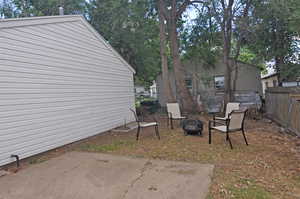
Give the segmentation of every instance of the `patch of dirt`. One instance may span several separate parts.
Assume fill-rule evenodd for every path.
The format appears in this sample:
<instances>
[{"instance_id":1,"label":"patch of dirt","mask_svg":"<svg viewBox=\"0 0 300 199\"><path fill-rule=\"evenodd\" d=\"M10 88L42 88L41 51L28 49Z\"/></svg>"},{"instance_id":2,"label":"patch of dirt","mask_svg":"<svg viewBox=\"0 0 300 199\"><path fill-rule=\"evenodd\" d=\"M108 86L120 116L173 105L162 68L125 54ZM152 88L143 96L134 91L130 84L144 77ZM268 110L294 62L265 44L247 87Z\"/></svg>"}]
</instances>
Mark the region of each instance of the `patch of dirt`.
<instances>
[{"instance_id":1,"label":"patch of dirt","mask_svg":"<svg viewBox=\"0 0 300 199\"><path fill-rule=\"evenodd\" d=\"M162 117L159 118L159 129L162 140L158 140L152 127L142 129L139 141L135 141L135 136L136 130L125 133L113 132L107 132L51 151L22 161L21 164L23 168L35 163L38 163L70 151L96 151L113 154L154 159L172 160L215 164L215 169L212 183L210 190L209 198L221 199L232 198L269 198L300 199L300 160L299 139L280 132L280 128L270 122L249 120L246 120L245 128L249 146L246 146L243 137L241 133L234 133L230 135L234 149L232 151L225 139L225 135L213 131L212 142L211 146L208 143L208 116L201 116L198 118L204 121L204 128L203 137L195 136L184 136L182 129L179 127L179 123L175 123L175 129L171 130L166 125L166 119Z\"/></svg>"}]
</instances>

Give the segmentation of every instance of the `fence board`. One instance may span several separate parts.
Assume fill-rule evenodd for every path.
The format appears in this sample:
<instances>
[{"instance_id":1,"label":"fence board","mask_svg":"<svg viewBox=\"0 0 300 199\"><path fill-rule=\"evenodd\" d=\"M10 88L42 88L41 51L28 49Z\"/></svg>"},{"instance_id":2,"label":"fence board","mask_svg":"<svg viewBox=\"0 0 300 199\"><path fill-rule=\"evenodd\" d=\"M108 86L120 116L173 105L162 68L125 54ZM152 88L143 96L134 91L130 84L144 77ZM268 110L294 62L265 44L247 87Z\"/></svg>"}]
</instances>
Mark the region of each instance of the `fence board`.
<instances>
[{"instance_id":1,"label":"fence board","mask_svg":"<svg viewBox=\"0 0 300 199\"><path fill-rule=\"evenodd\" d=\"M300 96L300 88L295 87L289 88L285 88L277 87L279 88L275 88L267 89L266 94L266 113L268 117L287 129L295 133L299 136L300 136L300 100L299 102Z\"/></svg>"}]
</instances>

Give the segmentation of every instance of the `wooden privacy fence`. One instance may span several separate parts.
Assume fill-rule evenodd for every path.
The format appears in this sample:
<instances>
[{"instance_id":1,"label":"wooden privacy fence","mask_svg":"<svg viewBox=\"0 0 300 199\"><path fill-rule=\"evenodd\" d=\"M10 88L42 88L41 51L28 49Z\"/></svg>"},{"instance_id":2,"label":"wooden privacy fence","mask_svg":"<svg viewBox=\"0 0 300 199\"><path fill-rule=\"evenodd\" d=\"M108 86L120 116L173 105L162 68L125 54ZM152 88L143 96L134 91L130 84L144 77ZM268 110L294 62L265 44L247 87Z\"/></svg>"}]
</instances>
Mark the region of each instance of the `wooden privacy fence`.
<instances>
[{"instance_id":1,"label":"wooden privacy fence","mask_svg":"<svg viewBox=\"0 0 300 199\"><path fill-rule=\"evenodd\" d=\"M290 88L282 87L277 87L273 88L268 88L266 91L266 113L268 118L278 123L282 126L288 130L293 132L300 136L300 87L288 87Z\"/></svg>"}]
</instances>

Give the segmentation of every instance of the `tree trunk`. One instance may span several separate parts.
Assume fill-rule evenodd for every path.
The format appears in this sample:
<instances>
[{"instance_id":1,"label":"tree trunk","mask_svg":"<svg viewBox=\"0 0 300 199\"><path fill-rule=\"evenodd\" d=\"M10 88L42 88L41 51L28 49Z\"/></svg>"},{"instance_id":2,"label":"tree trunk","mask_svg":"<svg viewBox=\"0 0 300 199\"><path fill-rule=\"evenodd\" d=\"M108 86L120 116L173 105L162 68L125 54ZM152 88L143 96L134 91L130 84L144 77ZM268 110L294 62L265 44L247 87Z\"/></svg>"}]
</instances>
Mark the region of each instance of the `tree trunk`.
<instances>
[{"instance_id":1,"label":"tree trunk","mask_svg":"<svg viewBox=\"0 0 300 199\"><path fill-rule=\"evenodd\" d=\"M238 58L240 54L241 42L241 38L240 38L237 43L237 48L235 56L233 60L233 62L234 76L232 88L234 94L236 92L237 82L239 71L238 62Z\"/></svg>"},{"instance_id":2,"label":"tree trunk","mask_svg":"<svg viewBox=\"0 0 300 199\"><path fill-rule=\"evenodd\" d=\"M246 38L248 28L249 28L248 22L246 20L248 16L250 6L252 2L252 0L248 0L246 3L246 5L243 11L243 13L242 17L240 21L240 35L237 42L236 49L236 53L234 57L233 64L234 71L235 73L233 81L233 87L232 89L234 94L236 92L237 82L238 77L239 73L238 60L239 55L240 57L240 52L242 44L242 40L245 38Z\"/></svg>"},{"instance_id":3,"label":"tree trunk","mask_svg":"<svg viewBox=\"0 0 300 199\"><path fill-rule=\"evenodd\" d=\"M284 60L283 56L276 56L275 59L275 70L277 74L278 80L278 85L281 86L282 86L282 82L281 69L284 64Z\"/></svg>"},{"instance_id":4,"label":"tree trunk","mask_svg":"<svg viewBox=\"0 0 300 199\"><path fill-rule=\"evenodd\" d=\"M231 76L232 68L230 62L231 43L232 33L232 11L234 0L229 0L228 6L225 6L225 4L224 0L222 0L222 4L224 12L224 18L222 24L223 40L224 44L223 49L223 61L226 67L225 70L225 103L227 103L233 100L232 85L232 74Z\"/></svg>"},{"instance_id":5,"label":"tree trunk","mask_svg":"<svg viewBox=\"0 0 300 199\"><path fill-rule=\"evenodd\" d=\"M173 0L172 3L172 7L169 22L169 30L170 42L171 52L173 60L173 65L176 82L176 85L178 90L178 94L180 98L182 105L183 110L187 112L191 112L200 111L199 107L197 105L193 99L191 95L191 94L187 88L185 80L185 70L181 62L179 52L178 35L177 31L176 2L177 1Z\"/></svg>"},{"instance_id":6,"label":"tree trunk","mask_svg":"<svg viewBox=\"0 0 300 199\"><path fill-rule=\"evenodd\" d=\"M172 91L169 78L168 63L166 52L166 44L167 46L166 39L166 30L165 19L162 12L162 5L163 7L162 1L164 0L159 0L159 12L160 32L160 54L161 58L162 76L163 88L163 92L166 98L166 103L175 102L175 98Z\"/></svg>"},{"instance_id":7,"label":"tree trunk","mask_svg":"<svg viewBox=\"0 0 300 199\"><path fill-rule=\"evenodd\" d=\"M225 65L225 97L224 99L226 104L231 101L233 97L232 94L232 88L231 81L232 83L231 74L231 70L232 72L230 61L230 52L231 46L230 44L231 36L229 36L226 29L227 29L226 25L224 28L223 35L223 40L224 44L223 49L223 61Z\"/></svg>"},{"instance_id":8,"label":"tree trunk","mask_svg":"<svg viewBox=\"0 0 300 199\"><path fill-rule=\"evenodd\" d=\"M238 65L237 61L238 62L237 60L233 60L233 63L234 73L235 71L234 76L232 88L233 93L234 93L238 90L236 88L237 86L237 81L239 73L239 69Z\"/></svg>"}]
</instances>

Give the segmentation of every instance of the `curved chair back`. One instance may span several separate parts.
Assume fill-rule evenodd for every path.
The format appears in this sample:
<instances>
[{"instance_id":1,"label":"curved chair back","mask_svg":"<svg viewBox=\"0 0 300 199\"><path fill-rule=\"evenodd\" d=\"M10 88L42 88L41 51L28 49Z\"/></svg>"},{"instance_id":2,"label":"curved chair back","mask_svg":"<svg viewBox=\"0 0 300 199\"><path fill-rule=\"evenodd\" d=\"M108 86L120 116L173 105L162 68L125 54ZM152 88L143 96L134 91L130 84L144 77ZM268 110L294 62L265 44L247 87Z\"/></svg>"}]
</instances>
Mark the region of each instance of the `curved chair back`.
<instances>
[{"instance_id":1,"label":"curved chair back","mask_svg":"<svg viewBox=\"0 0 300 199\"><path fill-rule=\"evenodd\" d=\"M240 103L232 102L228 102L230 103L227 103L226 107L225 118L228 118L229 115L232 111L239 110L240 106Z\"/></svg>"},{"instance_id":2,"label":"curved chair back","mask_svg":"<svg viewBox=\"0 0 300 199\"><path fill-rule=\"evenodd\" d=\"M171 113L172 118L177 118L181 117L181 115L180 108L178 103L168 103L166 104L167 106L167 110L168 114ZM169 115L168 115L169 117L171 116Z\"/></svg>"},{"instance_id":3,"label":"curved chair back","mask_svg":"<svg viewBox=\"0 0 300 199\"><path fill-rule=\"evenodd\" d=\"M244 124L245 116L247 110L233 110L229 115L229 119L228 130L236 130L243 129Z\"/></svg>"}]
</instances>

